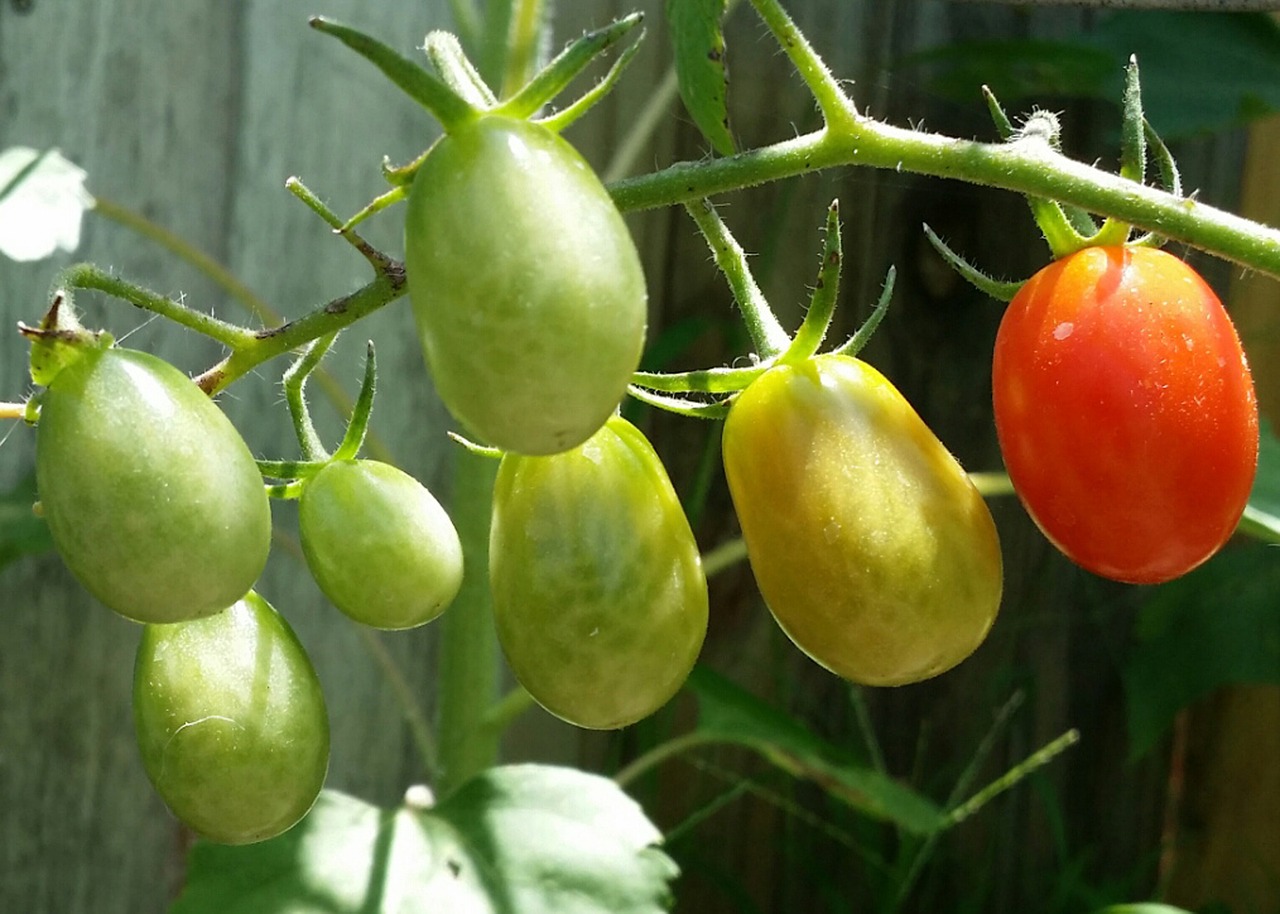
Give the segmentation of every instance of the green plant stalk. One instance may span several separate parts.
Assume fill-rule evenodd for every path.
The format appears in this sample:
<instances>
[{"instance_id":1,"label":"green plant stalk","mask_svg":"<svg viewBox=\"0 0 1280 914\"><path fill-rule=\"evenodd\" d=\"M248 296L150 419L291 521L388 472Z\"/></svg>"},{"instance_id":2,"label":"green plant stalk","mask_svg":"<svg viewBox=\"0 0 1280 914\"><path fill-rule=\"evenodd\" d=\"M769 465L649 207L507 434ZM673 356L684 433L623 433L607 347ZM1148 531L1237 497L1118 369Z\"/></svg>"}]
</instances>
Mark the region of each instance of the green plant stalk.
<instances>
[{"instance_id":1,"label":"green plant stalk","mask_svg":"<svg viewBox=\"0 0 1280 914\"><path fill-rule=\"evenodd\" d=\"M1189 244L1231 261L1280 279L1280 231L1211 206L1130 181L1069 158L1034 138L999 144L976 142L901 128L862 118L853 130L821 129L789 140L723 158L676 164L652 174L618 181L608 187L619 209L629 211L686 203L734 190L843 165L861 165L954 179L1061 201Z\"/></svg>"},{"instance_id":2,"label":"green plant stalk","mask_svg":"<svg viewBox=\"0 0 1280 914\"><path fill-rule=\"evenodd\" d=\"M338 298L301 318L276 327L248 334L248 338L240 340L230 355L198 377L196 382L209 394L215 394L260 364L306 344L313 340L346 327L365 317L406 294L407 290L402 264L393 264L388 270L357 291Z\"/></svg>"},{"instance_id":3,"label":"green plant stalk","mask_svg":"<svg viewBox=\"0 0 1280 914\"><path fill-rule=\"evenodd\" d=\"M705 200L687 202L686 209L694 220L712 251L715 261L731 288L754 346L761 359L770 359L784 351L790 343L790 338L767 303L750 270L746 254L721 219L710 201Z\"/></svg>"},{"instance_id":4,"label":"green plant stalk","mask_svg":"<svg viewBox=\"0 0 1280 914\"><path fill-rule=\"evenodd\" d=\"M132 209L110 199L95 196L92 211L158 244L192 266L244 307L246 311L266 325L280 325L284 320L276 311L225 266L180 236ZM313 373L313 379L336 409L343 415L349 415L352 408L352 399L337 379L322 366ZM369 451L383 462L395 462L390 450L379 438L371 434L366 441ZM300 184L295 177L289 180ZM324 212L317 210L324 218Z\"/></svg>"},{"instance_id":5,"label":"green plant stalk","mask_svg":"<svg viewBox=\"0 0 1280 914\"><path fill-rule=\"evenodd\" d=\"M465 566L461 591L441 620L439 655L437 741L439 749L439 777L437 796L445 795L498 760L501 728L481 726L499 700L499 650L492 615L492 603L488 577L488 553L492 492L498 461L459 449L455 462L451 513L462 543Z\"/></svg>"},{"instance_id":6,"label":"green plant stalk","mask_svg":"<svg viewBox=\"0 0 1280 914\"><path fill-rule=\"evenodd\" d=\"M693 731L661 743L638 757L615 774L614 779L617 784L624 788L652 768L671 758L695 748L720 742L721 738Z\"/></svg>"}]
</instances>

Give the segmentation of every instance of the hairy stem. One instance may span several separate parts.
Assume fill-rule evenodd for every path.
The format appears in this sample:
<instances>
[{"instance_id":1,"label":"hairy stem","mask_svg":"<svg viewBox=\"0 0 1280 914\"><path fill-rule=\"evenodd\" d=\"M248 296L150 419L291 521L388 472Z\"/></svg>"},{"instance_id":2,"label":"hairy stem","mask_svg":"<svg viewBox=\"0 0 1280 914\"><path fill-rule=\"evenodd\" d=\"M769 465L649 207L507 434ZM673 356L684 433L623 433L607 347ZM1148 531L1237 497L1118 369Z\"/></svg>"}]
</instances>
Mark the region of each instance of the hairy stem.
<instances>
[{"instance_id":1,"label":"hairy stem","mask_svg":"<svg viewBox=\"0 0 1280 914\"><path fill-rule=\"evenodd\" d=\"M1280 231L1185 197L1135 183L1071 159L1032 137L1001 144L977 142L910 130L863 119L856 136L828 128L732 156L673 165L652 174L617 181L609 187L617 205L626 211L686 203L734 190L841 165L863 165L955 179L1061 201L1180 241L1280 279Z\"/></svg>"}]
</instances>

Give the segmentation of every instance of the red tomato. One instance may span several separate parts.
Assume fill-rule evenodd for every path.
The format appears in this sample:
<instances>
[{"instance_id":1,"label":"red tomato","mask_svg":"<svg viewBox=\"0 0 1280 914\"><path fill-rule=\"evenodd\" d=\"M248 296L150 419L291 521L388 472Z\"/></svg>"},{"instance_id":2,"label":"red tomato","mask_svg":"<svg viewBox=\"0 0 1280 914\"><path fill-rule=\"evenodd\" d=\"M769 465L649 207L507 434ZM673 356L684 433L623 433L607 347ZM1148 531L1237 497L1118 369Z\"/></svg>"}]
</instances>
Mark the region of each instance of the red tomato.
<instances>
[{"instance_id":1,"label":"red tomato","mask_svg":"<svg viewBox=\"0 0 1280 914\"><path fill-rule=\"evenodd\" d=\"M1040 270L1016 295L1003 318L994 348L993 387L996 426L1008 473L1023 504L1047 537L1072 560L1096 574L1130 583L1159 583L1185 574L1212 556L1234 532L1249 496L1258 463L1258 413L1250 371L1235 329L1215 294L1195 271L1173 255L1150 248L1094 247L1077 252Z\"/></svg>"}]
</instances>

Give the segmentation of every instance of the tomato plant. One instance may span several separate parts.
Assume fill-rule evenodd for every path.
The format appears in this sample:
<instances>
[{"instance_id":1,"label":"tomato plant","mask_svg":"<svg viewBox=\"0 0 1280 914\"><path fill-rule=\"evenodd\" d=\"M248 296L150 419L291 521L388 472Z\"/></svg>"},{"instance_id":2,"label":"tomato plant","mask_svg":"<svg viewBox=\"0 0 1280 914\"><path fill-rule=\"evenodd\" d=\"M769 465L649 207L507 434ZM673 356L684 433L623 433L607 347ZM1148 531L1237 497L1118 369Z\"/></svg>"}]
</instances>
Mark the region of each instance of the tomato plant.
<instances>
[{"instance_id":1,"label":"tomato plant","mask_svg":"<svg viewBox=\"0 0 1280 914\"><path fill-rule=\"evenodd\" d=\"M1041 269L1012 300L1001 323L994 351L993 382L996 427L1009 475L1024 505L1048 538L1079 565L1102 576L1133 583L1157 583L1182 575L1214 554L1233 533L1248 500L1258 461L1258 415L1251 375L1235 329L1215 294L1194 270L1170 254L1149 247L1089 247Z\"/></svg>"},{"instance_id":2,"label":"tomato plant","mask_svg":"<svg viewBox=\"0 0 1280 914\"><path fill-rule=\"evenodd\" d=\"M727 480L760 592L785 633L815 661L847 679L871 685L899 685L938 675L970 655L984 639L997 614L1002 590L1002 562L995 526L985 504L963 470L895 388L874 367L853 358L829 354L771 368L736 398L723 428L723 457Z\"/></svg>"},{"instance_id":3,"label":"tomato plant","mask_svg":"<svg viewBox=\"0 0 1280 914\"><path fill-rule=\"evenodd\" d=\"M71 572L99 601L128 618L146 622L171 622L205 615L225 608L247 592L265 566L272 534L269 502L252 455L230 421L187 376L154 355L118 348L88 350L52 378L41 400L36 467L41 505L56 547Z\"/></svg>"},{"instance_id":4,"label":"tomato plant","mask_svg":"<svg viewBox=\"0 0 1280 914\"><path fill-rule=\"evenodd\" d=\"M177 817L200 834L222 843L239 844L261 841L287 830L311 808L324 782L329 758L329 725L320 683L304 650L286 621L263 598L252 592L224 611L192 622L145 626L135 665L133 699L136 733L144 767L159 794Z\"/></svg>"},{"instance_id":5,"label":"tomato plant","mask_svg":"<svg viewBox=\"0 0 1280 914\"><path fill-rule=\"evenodd\" d=\"M641 265L626 225L598 179L575 150L545 126L489 115L444 136L428 153L412 182L405 228L407 278L425 354L441 399L472 434L502 449L531 454L552 454L578 446L598 429L617 406L640 357L646 322L646 289Z\"/></svg>"},{"instance_id":6,"label":"tomato plant","mask_svg":"<svg viewBox=\"0 0 1280 914\"><path fill-rule=\"evenodd\" d=\"M667 474L651 445L635 427L616 415L588 441L572 451L548 457L504 456L495 485L490 552L490 575L498 636L515 675L540 704L556 715L580 726L600 729L621 727L647 716L668 701L683 684L700 651L707 627L708 597L697 545Z\"/></svg>"},{"instance_id":7,"label":"tomato plant","mask_svg":"<svg viewBox=\"0 0 1280 914\"><path fill-rule=\"evenodd\" d=\"M370 626L387 629L408 629L436 618L454 598L462 582L463 558L458 536L449 517L434 496L412 476L388 464L370 460L335 460L306 482L299 502L299 529L301 543L309 570L327 597L348 616Z\"/></svg>"}]
</instances>

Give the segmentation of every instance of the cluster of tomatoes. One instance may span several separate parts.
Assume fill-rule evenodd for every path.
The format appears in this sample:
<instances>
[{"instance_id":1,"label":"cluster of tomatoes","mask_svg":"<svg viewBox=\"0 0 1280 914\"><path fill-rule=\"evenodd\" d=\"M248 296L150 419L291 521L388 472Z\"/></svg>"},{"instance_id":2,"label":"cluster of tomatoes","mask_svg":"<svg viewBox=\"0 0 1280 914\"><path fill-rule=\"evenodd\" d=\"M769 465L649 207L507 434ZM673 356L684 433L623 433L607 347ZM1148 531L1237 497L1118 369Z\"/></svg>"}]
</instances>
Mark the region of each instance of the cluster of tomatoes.
<instances>
[{"instance_id":1,"label":"cluster of tomatoes","mask_svg":"<svg viewBox=\"0 0 1280 914\"><path fill-rule=\"evenodd\" d=\"M43 512L57 549L74 576L104 605L144 625L134 671L133 701L137 739L145 769L167 805L197 832L224 843L247 843L273 836L290 827L310 808L324 783L329 757L329 723L320 684L308 656L284 618L251 589L266 565L271 537L270 502L258 464L228 418L188 377L153 355L88 341L48 383L39 403L37 481ZM461 582L462 554L456 531L444 510L421 484L398 469L375 461L334 459L305 481L299 504L299 532L308 566L329 600L355 620L381 628L407 628L434 619L455 596Z\"/></svg>"},{"instance_id":2,"label":"cluster of tomatoes","mask_svg":"<svg viewBox=\"0 0 1280 914\"><path fill-rule=\"evenodd\" d=\"M619 728L653 713L681 687L701 651L709 601L697 544L659 457L641 432L616 414L645 342L646 294L642 269L628 231L603 186L577 153L547 127L497 115L479 117L452 130L429 151L412 182L406 225L406 274L426 359L439 394L470 435L502 451L493 500L489 573L498 638L519 682L549 711L584 728ZM227 418L188 378L158 358L96 341L82 344L40 398L37 475L43 513L67 567L103 604L144 625L133 687L137 735L146 771L171 810L201 834L228 844L260 840L287 829L311 807L327 771L329 736L323 695L308 657L284 619L251 589L265 566L271 534L269 499L258 464ZM1045 268L1012 301L999 333L993 366L997 429L1013 485L1048 537L1085 568L1128 582L1166 581L1207 559L1233 531L1249 493L1257 457L1257 414L1248 369L1233 329L1212 292L1182 261L1148 248L1089 248ZM722 435L725 473L761 595L783 629L811 658L844 678L877 686L916 682L950 669L978 648L995 620L1003 589L1000 545L990 512L963 469L882 374L850 355L785 355L733 396ZM335 457L300 482L299 530L308 567L330 601L355 620L384 629L409 628L438 617L459 590L464 559L450 518L426 489L401 470L373 461Z\"/></svg>"}]
</instances>

